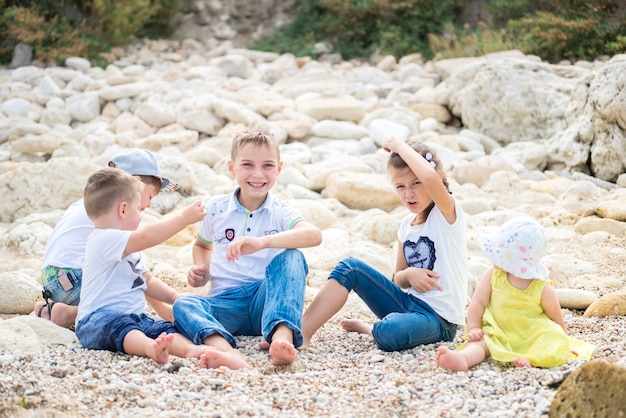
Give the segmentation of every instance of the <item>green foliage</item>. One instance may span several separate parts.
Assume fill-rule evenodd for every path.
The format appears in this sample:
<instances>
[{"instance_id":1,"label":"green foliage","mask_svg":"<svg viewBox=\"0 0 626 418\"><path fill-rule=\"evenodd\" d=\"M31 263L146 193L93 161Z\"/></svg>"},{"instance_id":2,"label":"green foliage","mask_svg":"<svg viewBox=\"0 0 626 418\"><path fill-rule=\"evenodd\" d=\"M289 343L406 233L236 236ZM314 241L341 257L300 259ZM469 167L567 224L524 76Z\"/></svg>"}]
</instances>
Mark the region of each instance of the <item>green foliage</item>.
<instances>
[{"instance_id":1,"label":"green foliage","mask_svg":"<svg viewBox=\"0 0 626 418\"><path fill-rule=\"evenodd\" d=\"M93 31L87 28L80 22L72 21L61 14L47 13L38 9L34 6L22 7L13 4L3 10L0 16L0 33L3 39L0 43L0 62L10 62L13 50L18 43L26 43L32 46L34 58L46 63L58 63L69 56L88 55L93 45L94 36Z\"/></svg>"},{"instance_id":2,"label":"green foliage","mask_svg":"<svg viewBox=\"0 0 626 418\"><path fill-rule=\"evenodd\" d=\"M477 28L473 29L467 25L462 29L448 24L445 29L444 35L429 34L429 46L437 58L451 58L460 57L481 56L490 53L512 49L516 48L515 42L511 41L505 29L495 30L490 29L483 24Z\"/></svg>"},{"instance_id":3,"label":"green foliage","mask_svg":"<svg viewBox=\"0 0 626 418\"><path fill-rule=\"evenodd\" d=\"M557 62L563 59L592 59L600 55L621 53L625 51L622 33L626 33L626 22L617 22L606 19L599 14L581 18L571 18L560 16L547 12L536 12L535 15L511 21L509 25L519 47L524 52L537 55L551 62Z\"/></svg>"},{"instance_id":4,"label":"green foliage","mask_svg":"<svg viewBox=\"0 0 626 418\"><path fill-rule=\"evenodd\" d=\"M558 62L564 59L576 60L583 59L591 60L600 55L612 55L626 52L623 33L626 33L626 21L624 11L620 12L618 0L489 0L486 7L492 14L494 21L493 27L480 26L475 28L447 27L445 35L430 34L429 40L432 51L442 57L476 56L491 52L515 48L527 53L536 55L549 62Z\"/></svg>"},{"instance_id":5,"label":"green foliage","mask_svg":"<svg viewBox=\"0 0 626 418\"><path fill-rule=\"evenodd\" d=\"M129 43L133 36L166 37L173 32L172 19L180 6L180 0L93 0L93 9L96 20L103 33L105 39L110 45L117 46Z\"/></svg>"},{"instance_id":6,"label":"green foliage","mask_svg":"<svg viewBox=\"0 0 626 418\"><path fill-rule=\"evenodd\" d=\"M434 57L478 56L491 52L515 48L553 62L565 59L592 59L600 55L612 55L626 52L626 14L622 0L486 0L484 7L491 14L493 25L461 26L456 20L461 9L468 2L461 0L295 0L289 12L293 21L275 33L249 46L256 49L293 53L298 56L313 55L316 43L328 44L333 52L341 54L344 59L367 57L376 51L398 57L417 52L427 59ZM10 62L14 48L20 42L28 43L33 48L34 58L47 63L59 62L68 56L78 55L94 59L94 65L106 65L98 54L115 45L125 45L135 37L168 37L173 31L174 17L181 7L181 0L0 0L0 63Z\"/></svg>"},{"instance_id":7,"label":"green foliage","mask_svg":"<svg viewBox=\"0 0 626 418\"><path fill-rule=\"evenodd\" d=\"M486 6L486 10L491 13L495 24L499 26L506 24L509 20L521 18L528 14L532 14L535 9L534 0L489 0Z\"/></svg>"},{"instance_id":8,"label":"green foliage","mask_svg":"<svg viewBox=\"0 0 626 418\"><path fill-rule=\"evenodd\" d=\"M33 406L25 396L23 396L17 401L17 405L25 409L29 409Z\"/></svg>"},{"instance_id":9,"label":"green foliage","mask_svg":"<svg viewBox=\"0 0 626 418\"><path fill-rule=\"evenodd\" d=\"M312 46L321 39L316 34L319 26L318 22L322 17L324 12L323 8L318 6L315 1L308 1L295 2L289 10L292 17L291 23L281 28L269 36L263 38L249 46L252 48L265 51L277 51L281 53L290 52L297 56L307 56L313 54Z\"/></svg>"},{"instance_id":10,"label":"green foliage","mask_svg":"<svg viewBox=\"0 0 626 418\"><path fill-rule=\"evenodd\" d=\"M253 48L283 52L291 52L297 55L309 55L315 43L324 42L332 45L333 51L341 54L344 59L367 56L376 50L398 56L420 51L428 56L430 52L427 47L429 33L439 31L444 23L453 19L455 7L459 4L460 0L306 0L296 3L291 11L294 17L293 21L273 35L251 46Z\"/></svg>"},{"instance_id":11,"label":"green foliage","mask_svg":"<svg viewBox=\"0 0 626 418\"><path fill-rule=\"evenodd\" d=\"M11 61L14 48L19 43L27 43L33 48L34 58L47 63L59 62L69 56L97 57L99 53L108 50L110 46L127 44L135 36L168 37L173 31L173 16L177 13L180 6L180 0L64 0L0 0L0 63L7 63Z\"/></svg>"},{"instance_id":12,"label":"green foliage","mask_svg":"<svg viewBox=\"0 0 626 418\"><path fill-rule=\"evenodd\" d=\"M151 17L153 12L150 0L136 0L132 1L122 0L94 0L94 12L98 23L107 42L114 46L127 44L133 35L138 32Z\"/></svg>"},{"instance_id":13,"label":"green foliage","mask_svg":"<svg viewBox=\"0 0 626 418\"><path fill-rule=\"evenodd\" d=\"M146 37L154 39L159 38L166 38L174 32L175 28L173 19L180 7L180 0L152 0L153 8L154 8L151 17L137 33L137 36L142 37Z\"/></svg>"}]
</instances>

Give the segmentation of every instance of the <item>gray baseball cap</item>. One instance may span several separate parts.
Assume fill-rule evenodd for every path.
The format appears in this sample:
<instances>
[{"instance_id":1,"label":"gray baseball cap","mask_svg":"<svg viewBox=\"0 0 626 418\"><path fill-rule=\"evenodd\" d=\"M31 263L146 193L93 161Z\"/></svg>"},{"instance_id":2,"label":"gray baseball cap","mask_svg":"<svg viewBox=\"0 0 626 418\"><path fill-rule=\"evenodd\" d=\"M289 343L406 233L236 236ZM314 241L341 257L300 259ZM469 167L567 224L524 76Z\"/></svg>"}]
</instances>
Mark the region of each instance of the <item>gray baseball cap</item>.
<instances>
[{"instance_id":1,"label":"gray baseball cap","mask_svg":"<svg viewBox=\"0 0 626 418\"><path fill-rule=\"evenodd\" d=\"M159 165L154 154L150 151L146 149L131 148L120 152L113 156L109 164L110 167L118 168L132 175L137 175L152 176L158 178L161 182L161 191L176 191L179 187L179 184L161 175Z\"/></svg>"}]
</instances>

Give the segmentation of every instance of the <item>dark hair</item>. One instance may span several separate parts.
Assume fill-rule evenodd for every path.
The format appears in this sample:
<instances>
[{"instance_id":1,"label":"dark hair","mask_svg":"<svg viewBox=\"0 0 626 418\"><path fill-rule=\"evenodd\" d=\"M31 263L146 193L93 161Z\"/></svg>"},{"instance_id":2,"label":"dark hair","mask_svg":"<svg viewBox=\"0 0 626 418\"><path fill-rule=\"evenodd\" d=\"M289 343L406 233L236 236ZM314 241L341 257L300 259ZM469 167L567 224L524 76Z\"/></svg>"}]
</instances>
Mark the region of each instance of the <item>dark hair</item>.
<instances>
[{"instance_id":1,"label":"dark hair","mask_svg":"<svg viewBox=\"0 0 626 418\"><path fill-rule=\"evenodd\" d=\"M156 191L155 195L159 193L161 191L162 181L158 178L154 176L143 175L139 175L141 182L147 185L151 185L155 186L156 190Z\"/></svg>"},{"instance_id":2,"label":"dark hair","mask_svg":"<svg viewBox=\"0 0 626 418\"><path fill-rule=\"evenodd\" d=\"M445 173L443 171L441 162L438 158L434 150L433 150L423 143L417 142L409 142L409 145L418 153L428 161L434 163L434 168L441 171L443 174L442 181L447 190L451 193ZM401 170L409 167L405 161L396 153L391 153L389 157L387 167L389 171L392 168Z\"/></svg>"},{"instance_id":3,"label":"dark hair","mask_svg":"<svg viewBox=\"0 0 626 418\"><path fill-rule=\"evenodd\" d=\"M255 146L267 146L274 149L277 154L278 160L280 160L280 154L279 145L272 132L259 129L247 129L240 132L234 137L231 150L231 160L235 160L236 157L239 150L248 145Z\"/></svg>"}]
</instances>

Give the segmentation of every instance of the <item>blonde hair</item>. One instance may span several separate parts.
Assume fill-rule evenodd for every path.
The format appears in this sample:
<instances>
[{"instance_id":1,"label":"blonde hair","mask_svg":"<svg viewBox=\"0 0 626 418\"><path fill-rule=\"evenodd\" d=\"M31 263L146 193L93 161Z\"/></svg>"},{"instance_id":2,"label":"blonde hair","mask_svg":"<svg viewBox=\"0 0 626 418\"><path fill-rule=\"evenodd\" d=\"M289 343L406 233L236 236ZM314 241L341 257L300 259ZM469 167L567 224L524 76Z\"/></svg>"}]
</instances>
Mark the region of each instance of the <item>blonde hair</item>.
<instances>
[{"instance_id":1,"label":"blonde hair","mask_svg":"<svg viewBox=\"0 0 626 418\"><path fill-rule=\"evenodd\" d=\"M275 151L277 156L277 159L280 160L280 151L278 142L272 132L259 129L247 129L238 133L233 139L231 151L231 160L235 160L239 150L247 146L265 146L269 147Z\"/></svg>"},{"instance_id":2,"label":"blonde hair","mask_svg":"<svg viewBox=\"0 0 626 418\"><path fill-rule=\"evenodd\" d=\"M91 220L103 215L122 202L132 202L136 199L138 199L142 189L142 184L134 177L119 169L113 168L105 168L93 173L88 179L84 191L84 204L87 214Z\"/></svg>"}]
</instances>

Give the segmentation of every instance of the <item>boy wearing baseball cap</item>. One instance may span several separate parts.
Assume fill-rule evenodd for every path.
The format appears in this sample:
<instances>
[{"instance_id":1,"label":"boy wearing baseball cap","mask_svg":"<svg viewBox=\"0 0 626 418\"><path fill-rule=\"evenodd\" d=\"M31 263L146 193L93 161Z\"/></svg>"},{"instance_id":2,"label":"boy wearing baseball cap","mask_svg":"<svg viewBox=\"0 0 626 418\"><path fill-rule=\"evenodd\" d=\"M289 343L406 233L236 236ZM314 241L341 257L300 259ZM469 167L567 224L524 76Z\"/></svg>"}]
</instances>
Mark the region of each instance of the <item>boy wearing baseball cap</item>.
<instances>
[{"instance_id":1,"label":"boy wearing baseball cap","mask_svg":"<svg viewBox=\"0 0 626 418\"><path fill-rule=\"evenodd\" d=\"M34 314L41 318L48 319L61 327L73 328L78 310L82 277L82 268L87 238L94 228L93 222L88 218L82 198L68 207L48 239L42 263L42 278L44 302L40 301L35 304ZM162 176L155 156L150 150L133 148L119 152L113 156L107 166L118 168L140 179L144 186L141 194L140 207L142 211L150 206L151 199L161 191L174 191L178 189L178 184ZM147 299L160 316L171 317L171 308L155 300Z\"/></svg>"}]
</instances>

